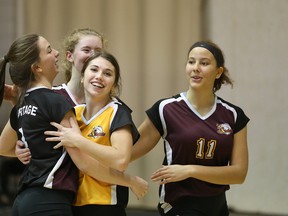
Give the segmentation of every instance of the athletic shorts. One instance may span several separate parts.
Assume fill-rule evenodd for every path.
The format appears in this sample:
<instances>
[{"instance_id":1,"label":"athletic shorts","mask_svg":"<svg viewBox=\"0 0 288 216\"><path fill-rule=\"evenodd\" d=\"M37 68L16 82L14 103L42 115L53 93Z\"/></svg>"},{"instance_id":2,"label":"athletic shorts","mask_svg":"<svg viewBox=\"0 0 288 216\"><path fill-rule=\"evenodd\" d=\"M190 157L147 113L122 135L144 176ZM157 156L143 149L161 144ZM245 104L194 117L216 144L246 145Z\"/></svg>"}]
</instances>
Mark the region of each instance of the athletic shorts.
<instances>
[{"instance_id":1,"label":"athletic shorts","mask_svg":"<svg viewBox=\"0 0 288 216\"><path fill-rule=\"evenodd\" d=\"M31 216L29 215L38 216L72 216L72 202L74 197L74 193L66 191L48 189L43 187L32 187L26 189L17 195L17 196L12 207L12 216Z\"/></svg>"},{"instance_id":2,"label":"athletic shorts","mask_svg":"<svg viewBox=\"0 0 288 216\"><path fill-rule=\"evenodd\" d=\"M73 216L126 216L126 213L125 208L118 205L96 205L90 204L92 205L78 206L74 206L72 207L73 211Z\"/></svg>"},{"instance_id":3,"label":"athletic shorts","mask_svg":"<svg viewBox=\"0 0 288 216\"><path fill-rule=\"evenodd\" d=\"M227 204L225 192L223 194L215 196L209 197L187 197L180 200L176 202L170 210L165 214L159 203L158 205L158 210L160 214L160 215L165 216L228 216L229 212Z\"/></svg>"}]
</instances>

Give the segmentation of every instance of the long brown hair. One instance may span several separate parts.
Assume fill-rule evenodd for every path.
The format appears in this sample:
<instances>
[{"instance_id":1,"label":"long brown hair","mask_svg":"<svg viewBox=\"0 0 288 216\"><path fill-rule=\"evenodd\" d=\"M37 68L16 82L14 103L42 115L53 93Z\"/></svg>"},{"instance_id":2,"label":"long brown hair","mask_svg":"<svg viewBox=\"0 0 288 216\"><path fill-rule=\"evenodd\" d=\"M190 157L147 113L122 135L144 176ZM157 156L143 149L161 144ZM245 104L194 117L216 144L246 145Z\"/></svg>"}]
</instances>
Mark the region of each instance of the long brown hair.
<instances>
[{"instance_id":1,"label":"long brown hair","mask_svg":"<svg viewBox=\"0 0 288 216\"><path fill-rule=\"evenodd\" d=\"M17 104L20 105L23 101L24 96L31 83L35 78L32 69L32 65L39 60L39 56L40 52L38 44L39 39L39 35L35 34L29 34L21 37L15 40L10 47L8 52L6 56L0 60L0 78L1 82L0 97L0 105L2 104L4 92L6 64L9 63L9 71L11 78L12 82L20 89L19 95L19 99Z\"/></svg>"}]
</instances>

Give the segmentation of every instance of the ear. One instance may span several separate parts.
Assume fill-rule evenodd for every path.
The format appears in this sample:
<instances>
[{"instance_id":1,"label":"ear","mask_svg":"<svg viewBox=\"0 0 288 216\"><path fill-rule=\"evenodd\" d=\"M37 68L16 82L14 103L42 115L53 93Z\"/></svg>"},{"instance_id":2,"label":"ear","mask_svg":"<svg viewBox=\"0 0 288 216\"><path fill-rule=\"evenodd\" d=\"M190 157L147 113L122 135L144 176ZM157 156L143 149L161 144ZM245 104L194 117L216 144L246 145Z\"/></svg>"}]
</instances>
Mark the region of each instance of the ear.
<instances>
[{"instance_id":1,"label":"ear","mask_svg":"<svg viewBox=\"0 0 288 216\"><path fill-rule=\"evenodd\" d=\"M220 78L223 72L224 72L224 68L223 67L219 67L218 69L217 67L216 74L216 79Z\"/></svg>"},{"instance_id":2,"label":"ear","mask_svg":"<svg viewBox=\"0 0 288 216\"><path fill-rule=\"evenodd\" d=\"M39 66L35 63L31 65L31 70L34 72L32 73L37 72L41 72L42 70L40 66Z\"/></svg>"},{"instance_id":3,"label":"ear","mask_svg":"<svg viewBox=\"0 0 288 216\"><path fill-rule=\"evenodd\" d=\"M68 61L72 63L74 61L73 57L73 53L72 53L69 51L67 51L66 54L66 58Z\"/></svg>"}]
</instances>

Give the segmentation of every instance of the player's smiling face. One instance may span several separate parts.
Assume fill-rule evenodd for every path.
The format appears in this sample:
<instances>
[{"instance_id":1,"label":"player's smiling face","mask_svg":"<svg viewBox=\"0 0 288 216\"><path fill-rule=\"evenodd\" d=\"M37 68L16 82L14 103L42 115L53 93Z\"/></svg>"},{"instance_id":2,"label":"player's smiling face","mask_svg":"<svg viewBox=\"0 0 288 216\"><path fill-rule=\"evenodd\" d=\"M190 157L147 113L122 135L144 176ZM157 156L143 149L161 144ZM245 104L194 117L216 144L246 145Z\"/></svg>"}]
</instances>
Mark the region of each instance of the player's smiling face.
<instances>
[{"instance_id":1,"label":"player's smiling face","mask_svg":"<svg viewBox=\"0 0 288 216\"><path fill-rule=\"evenodd\" d=\"M108 61L105 59L101 57L97 57L89 62L89 64L86 69L84 73L83 82L84 88L87 93L92 96L99 96L110 97L110 94L112 89L115 82L115 69L113 65Z\"/></svg>"},{"instance_id":2,"label":"player's smiling face","mask_svg":"<svg viewBox=\"0 0 288 216\"><path fill-rule=\"evenodd\" d=\"M103 46L102 42L100 38L94 35L83 35L80 39L78 43L77 45L76 43L73 53L67 52L67 59L71 62L72 62L77 71L80 73L83 67L85 60L91 56L94 52L94 50L103 48Z\"/></svg>"},{"instance_id":3,"label":"player's smiling face","mask_svg":"<svg viewBox=\"0 0 288 216\"><path fill-rule=\"evenodd\" d=\"M197 88L204 87L213 90L214 83L215 79L218 79L221 75L223 71L222 68L217 68L217 63L212 53L208 50L204 48L200 47L194 47L190 52L188 56L188 58L186 66L186 74L191 88Z\"/></svg>"}]
</instances>

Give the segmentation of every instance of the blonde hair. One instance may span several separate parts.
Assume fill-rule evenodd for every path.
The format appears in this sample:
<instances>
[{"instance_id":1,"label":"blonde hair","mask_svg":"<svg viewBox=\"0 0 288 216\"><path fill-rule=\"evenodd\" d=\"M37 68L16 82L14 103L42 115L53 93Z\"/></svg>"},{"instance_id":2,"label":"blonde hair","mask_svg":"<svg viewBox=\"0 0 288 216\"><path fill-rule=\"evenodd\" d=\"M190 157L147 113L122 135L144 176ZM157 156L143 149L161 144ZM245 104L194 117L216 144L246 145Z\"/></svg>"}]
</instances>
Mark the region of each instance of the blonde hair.
<instances>
[{"instance_id":1,"label":"blonde hair","mask_svg":"<svg viewBox=\"0 0 288 216\"><path fill-rule=\"evenodd\" d=\"M66 82L69 82L71 78L72 64L66 58L66 52L68 51L72 53L73 53L76 45L78 44L81 37L84 36L90 35L99 37L102 43L103 48L106 48L106 44L107 42L103 35L95 30L93 29L87 28L83 28L81 29L76 29L74 30L64 39L63 44L63 48L64 57L60 60L62 61L61 68L62 66L61 71L65 73L65 78Z\"/></svg>"}]
</instances>

